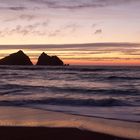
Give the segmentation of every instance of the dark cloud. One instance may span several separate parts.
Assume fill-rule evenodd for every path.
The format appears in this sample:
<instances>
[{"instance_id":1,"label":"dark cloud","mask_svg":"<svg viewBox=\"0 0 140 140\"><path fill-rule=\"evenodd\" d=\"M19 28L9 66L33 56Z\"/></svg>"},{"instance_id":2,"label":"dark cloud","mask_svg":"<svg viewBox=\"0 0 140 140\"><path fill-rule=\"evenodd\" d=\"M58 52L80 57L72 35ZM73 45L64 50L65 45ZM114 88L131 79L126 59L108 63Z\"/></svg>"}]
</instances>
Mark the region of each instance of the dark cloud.
<instances>
[{"instance_id":1,"label":"dark cloud","mask_svg":"<svg viewBox=\"0 0 140 140\"><path fill-rule=\"evenodd\" d=\"M40 4L44 4L50 6L50 7L58 4L58 2L53 0L28 0L31 2Z\"/></svg>"},{"instance_id":2,"label":"dark cloud","mask_svg":"<svg viewBox=\"0 0 140 140\"><path fill-rule=\"evenodd\" d=\"M0 45L0 50L3 49L13 49L11 48L15 49L22 48L29 49L27 48L36 49L44 49L48 48L53 49L55 50L60 49L60 51L62 51L62 47L64 51L68 50L72 50L76 51L74 50L81 51L79 50L85 51L83 50L92 51L90 50L99 51L97 50L105 51L105 52L109 50L110 52L110 50L114 50L115 47L115 52L117 48L118 51L124 50L123 52L127 50L128 52L128 48L131 48L132 51L134 48L140 48L140 44L134 43L89 43L87 44L72 44L62 45L64 44L58 45ZM0 32L1 34L1 30Z\"/></svg>"},{"instance_id":3,"label":"dark cloud","mask_svg":"<svg viewBox=\"0 0 140 140\"><path fill-rule=\"evenodd\" d=\"M122 4L126 4L139 2L140 4L140 1L136 0L24 0L24 3L19 3L17 0L12 2L12 4L10 0L8 0L4 2L5 4L5 6L1 6L0 9L1 11L2 9L15 11L32 10L41 10L43 8L61 9L74 10L89 8L100 8L110 6L116 6Z\"/></svg>"},{"instance_id":4,"label":"dark cloud","mask_svg":"<svg viewBox=\"0 0 140 140\"><path fill-rule=\"evenodd\" d=\"M74 10L88 8L99 8L109 6L116 6L122 4L126 4L138 2L140 3L138 0L24 0L24 3L19 3L17 0L12 2L9 0L8 0L4 2L6 6L7 7L1 6L0 10L1 9L3 9L16 11L27 10L40 9L45 6L48 8L59 9L63 9Z\"/></svg>"},{"instance_id":5,"label":"dark cloud","mask_svg":"<svg viewBox=\"0 0 140 140\"><path fill-rule=\"evenodd\" d=\"M132 48L125 48L120 50L121 53L125 55L131 55L136 56L140 56L140 48L134 48L136 47Z\"/></svg>"},{"instance_id":6,"label":"dark cloud","mask_svg":"<svg viewBox=\"0 0 140 140\"><path fill-rule=\"evenodd\" d=\"M102 29L97 29L94 33L95 35L100 34L102 34Z\"/></svg>"},{"instance_id":7,"label":"dark cloud","mask_svg":"<svg viewBox=\"0 0 140 140\"><path fill-rule=\"evenodd\" d=\"M14 6L10 7L12 6L8 6L6 7L0 7L0 10L6 10L19 11L27 10L27 7L18 6Z\"/></svg>"},{"instance_id":8,"label":"dark cloud","mask_svg":"<svg viewBox=\"0 0 140 140\"><path fill-rule=\"evenodd\" d=\"M64 1L60 0L62 1L57 1L43 0L31 0L32 2L36 2L40 4L45 4L47 7L57 9L70 9L71 10L76 9L80 9L94 7L101 7L104 5L101 3L93 3L89 2L77 1L78 2L70 1Z\"/></svg>"},{"instance_id":9,"label":"dark cloud","mask_svg":"<svg viewBox=\"0 0 140 140\"><path fill-rule=\"evenodd\" d=\"M21 10L26 10L28 8L24 7L9 7L10 10L18 11Z\"/></svg>"},{"instance_id":10,"label":"dark cloud","mask_svg":"<svg viewBox=\"0 0 140 140\"><path fill-rule=\"evenodd\" d=\"M77 9L89 8L93 8L104 7L109 6L122 4L126 4L134 2L139 2L136 0L85 0L87 1L83 0L74 0L76 1L72 0L29 0L32 2L45 5L50 8L59 9L68 9L72 10Z\"/></svg>"}]
</instances>

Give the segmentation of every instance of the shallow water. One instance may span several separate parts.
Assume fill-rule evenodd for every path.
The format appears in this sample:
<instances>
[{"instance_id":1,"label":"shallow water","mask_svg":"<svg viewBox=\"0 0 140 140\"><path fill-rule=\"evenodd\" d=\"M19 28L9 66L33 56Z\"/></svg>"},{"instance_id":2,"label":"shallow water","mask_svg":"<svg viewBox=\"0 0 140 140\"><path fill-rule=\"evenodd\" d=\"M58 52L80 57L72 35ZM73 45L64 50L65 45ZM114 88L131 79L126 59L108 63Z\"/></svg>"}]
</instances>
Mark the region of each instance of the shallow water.
<instances>
[{"instance_id":1,"label":"shallow water","mask_svg":"<svg viewBox=\"0 0 140 140\"><path fill-rule=\"evenodd\" d=\"M52 110L74 114L78 114L83 115L101 117L106 118L119 119L133 121L140 121L140 67L105 67L85 66L51 67L27 66L0 66L0 106L25 106L31 108L47 109Z\"/></svg>"}]
</instances>

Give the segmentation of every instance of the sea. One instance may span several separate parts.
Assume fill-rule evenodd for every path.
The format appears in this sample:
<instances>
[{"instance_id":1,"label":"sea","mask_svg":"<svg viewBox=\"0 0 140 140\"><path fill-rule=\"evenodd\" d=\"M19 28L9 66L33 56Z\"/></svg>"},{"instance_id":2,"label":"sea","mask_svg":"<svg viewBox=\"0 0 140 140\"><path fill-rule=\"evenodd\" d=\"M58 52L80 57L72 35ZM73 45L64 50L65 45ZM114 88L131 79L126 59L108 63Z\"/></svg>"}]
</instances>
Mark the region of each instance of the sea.
<instances>
[{"instance_id":1,"label":"sea","mask_svg":"<svg viewBox=\"0 0 140 140\"><path fill-rule=\"evenodd\" d=\"M0 66L0 106L24 107L29 108L36 108L36 109L53 111L76 115L93 117L111 119L129 121L140 122L140 67L128 66L59 66L8 66Z\"/></svg>"}]
</instances>

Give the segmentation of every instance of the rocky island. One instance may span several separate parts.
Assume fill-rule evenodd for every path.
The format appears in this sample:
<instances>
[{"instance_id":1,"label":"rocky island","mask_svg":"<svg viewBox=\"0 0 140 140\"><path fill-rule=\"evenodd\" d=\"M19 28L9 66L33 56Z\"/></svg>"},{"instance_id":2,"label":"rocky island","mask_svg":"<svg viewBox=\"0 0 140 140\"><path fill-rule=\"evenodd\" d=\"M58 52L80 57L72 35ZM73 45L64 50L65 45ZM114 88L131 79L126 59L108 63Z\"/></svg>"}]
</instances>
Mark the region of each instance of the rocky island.
<instances>
[{"instance_id":1,"label":"rocky island","mask_svg":"<svg viewBox=\"0 0 140 140\"><path fill-rule=\"evenodd\" d=\"M33 65L33 64L28 56L21 50L18 51L18 52L10 54L10 55L5 57L0 60L0 65ZM40 65L55 66L63 66L64 64L63 62L59 57L55 56L50 56L43 52L39 57L36 65Z\"/></svg>"},{"instance_id":2,"label":"rocky island","mask_svg":"<svg viewBox=\"0 0 140 140\"><path fill-rule=\"evenodd\" d=\"M21 50L18 51L18 52L11 54L8 56L7 56L4 58L0 60L0 65L33 65L29 57Z\"/></svg>"},{"instance_id":3,"label":"rocky island","mask_svg":"<svg viewBox=\"0 0 140 140\"><path fill-rule=\"evenodd\" d=\"M62 66L65 64L63 62L59 57L55 56L50 56L43 52L40 56L39 55L38 61L36 65L44 65L57 66Z\"/></svg>"}]
</instances>

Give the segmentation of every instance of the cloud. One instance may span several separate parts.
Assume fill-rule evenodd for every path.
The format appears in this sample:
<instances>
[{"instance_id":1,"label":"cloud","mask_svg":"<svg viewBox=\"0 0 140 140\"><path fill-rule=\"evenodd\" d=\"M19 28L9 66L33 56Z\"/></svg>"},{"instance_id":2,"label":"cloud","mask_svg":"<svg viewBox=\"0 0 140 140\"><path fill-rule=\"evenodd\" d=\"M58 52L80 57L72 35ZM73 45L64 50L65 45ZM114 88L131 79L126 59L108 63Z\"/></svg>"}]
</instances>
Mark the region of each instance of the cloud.
<instances>
[{"instance_id":1,"label":"cloud","mask_svg":"<svg viewBox=\"0 0 140 140\"><path fill-rule=\"evenodd\" d=\"M18 0L10 1L11 0L6 0L1 3L0 4L0 10L4 9L6 10L19 11L28 10L41 9L47 7L47 8L58 9L62 9L73 10L89 8L100 8L110 6L115 6L123 4L138 3L140 3L140 1L136 0L24 0L24 2L23 3Z\"/></svg>"},{"instance_id":2,"label":"cloud","mask_svg":"<svg viewBox=\"0 0 140 140\"><path fill-rule=\"evenodd\" d=\"M66 25L63 27L63 30L69 30L71 32L75 32L79 27L80 29L80 25L79 25L75 23L71 23Z\"/></svg>"},{"instance_id":3,"label":"cloud","mask_svg":"<svg viewBox=\"0 0 140 140\"><path fill-rule=\"evenodd\" d=\"M62 30L61 29L57 29L53 31L52 31L47 35L50 37L54 37L58 35L60 35L60 34Z\"/></svg>"},{"instance_id":4,"label":"cloud","mask_svg":"<svg viewBox=\"0 0 140 140\"><path fill-rule=\"evenodd\" d=\"M27 7L17 6L11 6L13 7L9 6L5 7L6 6L2 7L1 5L0 10L6 10L19 11L27 10Z\"/></svg>"},{"instance_id":5,"label":"cloud","mask_svg":"<svg viewBox=\"0 0 140 140\"><path fill-rule=\"evenodd\" d=\"M55 50L60 49L61 52L63 47L63 51L71 49L69 50L73 51L71 50L77 51L75 50L80 51L80 50L85 51L90 51L92 50L97 51L101 51L106 52L111 50L112 52L112 50L117 51L122 51L123 49L123 52L127 50L128 52L128 48L131 48L132 52L134 48L140 49L140 44L132 43L89 43L87 44L72 44L62 45L64 44L56 45L51 44L53 45L11 45L13 46L9 45L0 45L0 50L3 49L13 49L11 48L15 49L22 48L20 47L27 49L29 48L34 49L44 49L48 48L49 49L53 49Z\"/></svg>"},{"instance_id":6,"label":"cloud","mask_svg":"<svg viewBox=\"0 0 140 140\"><path fill-rule=\"evenodd\" d=\"M49 6L53 6L57 4L59 2L52 0L28 0L31 2L40 4L44 4Z\"/></svg>"},{"instance_id":7,"label":"cloud","mask_svg":"<svg viewBox=\"0 0 140 140\"><path fill-rule=\"evenodd\" d=\"M79 1L81 0L76 1L72 1L68 0L64 1L60 0L61 1L55 0L57 1L43 0L30 0L30 1L39 3L40 4L46 5L47 7L57 9L69 9L71 10L76 9L80 9L94 7L101 7L104 5L100 3L94 3L89 1L87 2L83 2L83 0Z\"/></svg>"},{"instance_id":8,"label":"cloud","mask_svg":"<svg viewBox=\"0 0 140 140\"><path fill-rule=\"evenodd\" d=\"M23 14L23 15L18 16L18 20L19 19L30 21L32 20L37 16L34 15Z\"/></svg>"},{"instance_id":9,"label":"cloud","mask_svg":"<svg viewBox=\"0 0 140 140\"><path fill-rule=\"evenodd\" d=\"M40 25L45 27L49 26L50 22L50 20L48 18L47 20L40 23Z\"/></svg>"},{"instance_id":10,"label":"cloud","mask_svg":"<svg viewBox=\"0 0 140 140\"><path fill-rule=\"evenodd\" d=\"M95 35L100 34L102 34L102 29L97 29L94 33Z\"/></svg>"},{"instance_id":11,"label":"cloud","mask_svg":"<svg viewBox=\"0 0 140 140\"><path fill-rule=\"evenodd\" d=\"M90 26L93 28L94 28L99 24L94 23Z\"/></svg>"},{"instance_id":12,"label":"cloud","mask_svg":"<svg viewBox=\"0 0 140 140\"><path fill-rule=\"evenodd\" d=\"M21 10L26 10L26 7L9 7L10 10L18 11Z\"/></svg>"},{"instance_id":13,"label":"cloud","mask_svg":"<svg viewBox=\"0 0 140 140\"><path fill-rule=\"evenodd\" d=\"M74 0L76 1L72 0L30 0L31 2L40 4L45 5L50 8L59 9L67 9L72 10L77 9L92 8L99 8L109 6L113 6L111 5L115 6L121 4L127 4L131 3L138 2L137 0L85 0L87 1L83 0Z\"/></svg>"},{"instance_id":14,"label":"cloud","mask_svg":"<svg viewBox=\"0 0 140 140\"><path fill-rule=\"evenodd\" d=\"M25 25L18 25L12 28L6 28L0 31L0 36L3 37L7 36L8 35L12 35L16 34L23 35L23 36L32 34L35 35L41 35L42 36L46 34L46 32L45 31L41 31L40 28L37 28L45 25L44 24L46 25L46 23L44 22L37 22L37 23Z\"/></svg>"},{"instance_id":15,"label":"cloud","mask_svg":"<svg viewBox=\"0 0 140 140\"><path fill-rule=\"evenodd\" d=\"M65 36L63 35L68 34L76 32L76 30L81 26L75 23L70 23L68 24L63 25L65 26L61 26L56 29L49 32L48 35L50 37L54 37L59 35L60 36Z\"/></svg>"},{"instance_id":16,"label":"cloud","mask_svg":"<svg viewBox=\"0 0 140 140\"><path fill-rule=\"evenodd\" d=\"M16 15L17 16L12 16L10 19L9 17L4 19L3 21L5 22L9 22L19 20L31 21L37 17L34 15L22 14L18 16Z\"/></svg>"}]
</instances>

